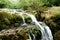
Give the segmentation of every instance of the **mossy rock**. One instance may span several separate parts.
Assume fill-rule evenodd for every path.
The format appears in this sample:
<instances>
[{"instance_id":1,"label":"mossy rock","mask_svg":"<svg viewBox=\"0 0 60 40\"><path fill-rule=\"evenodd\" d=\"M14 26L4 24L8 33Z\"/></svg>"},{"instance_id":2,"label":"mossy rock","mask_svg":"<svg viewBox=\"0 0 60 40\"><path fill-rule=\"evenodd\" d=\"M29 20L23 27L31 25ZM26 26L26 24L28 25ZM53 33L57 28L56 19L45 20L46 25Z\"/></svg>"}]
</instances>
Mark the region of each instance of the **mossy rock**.
<instances>
[{"instance_id":1,"label":"mossy rock","mask_svg":"<svg viewBox=\"0 0 60 40\"><path fill-rule=\"evenodd\" d=\"M0 39L5 40L6 40L7 37L7 40L25 40L29 39L29 36L30 34L33 40L33 37L31 33L31 32L35 35L36 39L38 36L39 40L41 36L40 30L37 26L36 28L36 25L29 25L25 27L20 27L14 28L16 27L9 29L4 29L1 31L0 32ZM28 34L29 34L29 35L28 36Z\"/></svg>"},{"instance_id":2,"label":"mossy rock","mask_svg":"<svg viewBox=\"0 0 60 40\"><path fill-rule=\"evenodd\" d=\"M11 28L11 26L20 26L20 25L22 22L22 18L21 17L16 15L17 14L12 14L7 11L7 12L3 10L0 10L0 26L2 29L7 28Z\"/></svg>"}]
</instances>

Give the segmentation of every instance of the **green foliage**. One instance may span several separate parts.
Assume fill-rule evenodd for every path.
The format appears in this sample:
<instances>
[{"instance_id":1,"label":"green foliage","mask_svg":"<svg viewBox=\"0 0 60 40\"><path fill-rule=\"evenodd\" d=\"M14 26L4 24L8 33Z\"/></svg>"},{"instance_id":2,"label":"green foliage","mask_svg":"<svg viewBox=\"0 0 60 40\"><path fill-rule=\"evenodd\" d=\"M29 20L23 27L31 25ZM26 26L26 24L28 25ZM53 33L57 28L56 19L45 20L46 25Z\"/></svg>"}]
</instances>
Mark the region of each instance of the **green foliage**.
<instances>
[{"instance_id":1,"label":"green foliage","mask_svg":"<svg viewBox=\"0 0 60 40\"><path fill-rule=\"evenodd\" d=\"M28 7L32 7L36 9L42 6L49 6L49 7L53 5L60 5L60 0L0 0L0 6L1 4L0 8L4 7L5 8L22 8L27 9Z\"/></svg>"},{"instance_id":2,"label":"green foliage","mask_svg":"<svg viewBox=\"0 0 60 40\"><path fill-rule=\"evenodd\" d=\"M53 4L57 6L60 6L60 0L55 0Z\"/></svg>"},{"instance_id":3,"label":"green foliage","mask_svg":"<svg viewBox=\"0 0 60 40\"><path fill-rule=\"evenodd\" d=\"M50 7L51 6L53 5L58 6L60 5L60 0L47 0L47 3L46 1L45 5Z\"/></svg>"},{"instance_id":4,"label":"green foliage","mask_svg":"<svg viewBox=\"0 0 60 40\"><path fill-rule=\"evenodd\" d=\"M2 7L11 8L27 8L31 6L38 7L43 6L41 5L45 5L43 4L47 2L44 0L0 0L0 5L4 6Z\"/></svg>"},{"instance_id":5,"label":"green foliage","mask_svg":"<svg viewBox=\"0 0 60 40\"><path fill-rule=\"evenodd\" d=\"M0 14L0 27L3 28L11 28L13 26L19 26L20 24L21 22L22 24L22 18L21 17L7 12L1 11Z\"/></svg>"},{"instance_id":6,"label":"green foliage","mask_svg":"<svg viewBox=\"0 0 60 40\"><path fill-rule=\"evenodd\" d=\"M11 21L11 25L18 26L20 26L21 22L22 24L22 20L21 16L20 16L13 14L14 17L9 21Z\"/></svg>"},{"instance_id":7,"label":"green foliage","mask_svg":"<svg viewBox=\"0 0 60 40\"><path fill-rule=\"evenodd\" d=\"M12 14L11 14L7 12L1 11L0 14L0 18L2 21L4 18L12 19L13 18ZM2 18L3 18L3 19L2 19Z\"/></svg>"},{"instance_id":8,"label":"green foliage","mask_svg":"<svg viewBox=\"0 0 60 40\"><path fill-rule=\"evenodd\" d=\"M54 19L55 17L55 21L56 20L60 19L60 12L59 14L55 14Z\"/></svg>"},{"instance_id":9,"label":"green foliage","mask_svg":"<svg viewBox=\"0 0 60 40\"><path fill-rule=\"evenodd\" d=\"M10 23L10 19L14 18L13 17L9 12L9 14L6 12L2 11L1 13L0 11L0 27L7 27Z\"/></svg>"},{"instance_id":10,"label":"green foliage","mask_svg":"<svg viewBox=\"0 0 60 40\"><path fill-rule=\"evenodd\" d=\"M59 14L55 14L54 18L54 22L58 24L60 26L60 12ZM60 27L59 27L59 28L60 28Z\"/></svg>"},{"instance_id":11,"label":"green foliage","mask_svg":"<svg viewBox=\"0 0 60 40\"><path fill-rule=\"evenodd\" d=\"M43 21L51 28L53 34L55 34L55 31L56 33L59 29L60 31L60 26L59 28L60 24L60 12L59 14L57 13L55 14L53 14L55 15L48 19L45 18Z\"/></svg>"}]
</instances>

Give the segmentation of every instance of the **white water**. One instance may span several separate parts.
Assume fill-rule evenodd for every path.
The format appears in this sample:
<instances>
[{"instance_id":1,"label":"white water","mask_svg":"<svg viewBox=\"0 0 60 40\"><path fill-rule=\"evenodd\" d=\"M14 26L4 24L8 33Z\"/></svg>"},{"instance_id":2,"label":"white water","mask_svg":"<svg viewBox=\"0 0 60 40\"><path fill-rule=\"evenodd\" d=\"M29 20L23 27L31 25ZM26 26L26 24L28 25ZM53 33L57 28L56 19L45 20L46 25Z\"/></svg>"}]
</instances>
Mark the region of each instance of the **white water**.
<instances>
[{"instance_id":1,"label":"white water","mask_svg":"<svg viewBox=\"0 0 60 40\"><path fill-rule=\"evenodd\" d=\"M29 35L31 34L28 34L29 38L29 40L32 40L31 36Z\"/></svg>"},{"instance_id":2,"label":"white water","mask_svg":"<svg viewBox=\"0 0 60 40\"><path fill-rule=\"evenodd\" d=\"M25 19L23 15L23 12L16 12L19 13L20 16L22 17L23 23L21 26L26 26L27 25L25 21Z\"/></svg>"},{"instance_id":3,"label":"white water","mask_svg":"<svg viewBox=\"0 0 60 40\"><path fill-rule=\"evenodd\" d=\"M33 40L36 40L35 34L33 34L32 29L30 32L33 37Z\"/></svg>"},{"instance_id":4,"label":"white water","mask_svg":"<svg viewBox=\"0 0 60 40\"><path fill-rule=\"evenodd\" d=\"M24 13L29 16L30 16L33 23L36 23L34 24L38 26L36 27L39 27L42 35L41 40L53 40L53 37L51 31L49 27L44 24L46 23L39 22L41 23L38 22L34 15L28 13ZM23 23L22 26L23 26L27 25L25 21L25 19L23 15L23 12L18 12L15 10L12 12L17 13L15 12L19 13L19 14L22 18L23 19ZM33 39L31 37L29 33L28 37L29 35L29 40L35 40L36 40L35 36L31 31L31 35L33 36ZM9 10L8 9L8 11L9 11Z\"/></svg>"},{"instance_id":5,"label":"white water","mask_svg":"<svg viewBox=\"0 0 60 40\"><path fill-rule=\"evenodd\" d=\"M36 40L36 38L34 34L32 33L31 33L33 37L33 40Z\"/></svg>"},{"instance_id":6,"label":"white water","mask_svg":"<svg viewBox=\"0 0 60 40\"><path fill-rule=\"evenodd\" d=\"M44 23L43 25L39 24L39 23L36 19L34 15L26 13L26 15L30 16L32 20L35 24L35 25L39 26L40 30L42 34L42 39L40 40L53 40L53 37L51 31L48 26L47 27Z\"/></svg>"},{"instance_id":7,"label":"white water","mask_svg":"<svg viewBox=\"0 0 60 40\"><path fill-rule=\"evenodd\" d=\"M40 25L41 23L44 28L49 40L53 40L53 37L50 29L45 23L41 22L40 21Z\"/></svg>"}]
</instances>

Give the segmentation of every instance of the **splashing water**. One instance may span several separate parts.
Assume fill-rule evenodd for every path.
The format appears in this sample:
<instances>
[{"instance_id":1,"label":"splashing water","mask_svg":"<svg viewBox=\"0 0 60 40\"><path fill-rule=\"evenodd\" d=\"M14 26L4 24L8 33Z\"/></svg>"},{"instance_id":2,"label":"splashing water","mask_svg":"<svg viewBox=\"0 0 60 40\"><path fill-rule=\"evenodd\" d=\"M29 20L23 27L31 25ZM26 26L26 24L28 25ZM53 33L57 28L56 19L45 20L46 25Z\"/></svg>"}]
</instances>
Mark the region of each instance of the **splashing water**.
<instances>
[{"instance_id":1,"label":"splashing water","mask_svg":"<svg viewBox=\"0 0 60 40\"><path fill-rule=\"evenodd\" d=\"M41 25L36 19L34 15L26 13L26 15L30 16L32 20L35 24L35 25L39 26L40 30L42 34L42 39L40 40L53 40L53 37L51 31L48 26L44 25L46 24Z\"/></svg>"}]
</instances>

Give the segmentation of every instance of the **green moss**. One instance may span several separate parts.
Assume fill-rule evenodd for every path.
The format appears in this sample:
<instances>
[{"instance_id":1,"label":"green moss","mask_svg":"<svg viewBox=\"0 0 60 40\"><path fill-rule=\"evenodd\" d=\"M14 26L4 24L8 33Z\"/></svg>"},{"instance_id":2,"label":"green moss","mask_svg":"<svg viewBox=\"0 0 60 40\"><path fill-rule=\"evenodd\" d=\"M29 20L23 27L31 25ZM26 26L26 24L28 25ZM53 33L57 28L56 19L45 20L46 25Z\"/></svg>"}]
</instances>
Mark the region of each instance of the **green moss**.
<instances>
[{"instance_id":1,"label":"green moss","mask_svg":"<svg viewBox=\"0 0 60 40\"><path fill-rule=\"evenodd\" d=\"M11 28L13 26L20 26L20 25L22 22L22 18L21 17L14 14L8 13L10 12L0 11L0 26L2 29L5 28Z\"/></svg>"}]
</instances>

